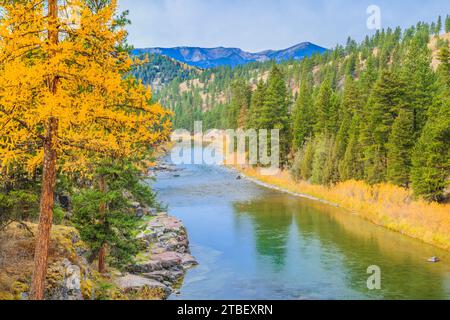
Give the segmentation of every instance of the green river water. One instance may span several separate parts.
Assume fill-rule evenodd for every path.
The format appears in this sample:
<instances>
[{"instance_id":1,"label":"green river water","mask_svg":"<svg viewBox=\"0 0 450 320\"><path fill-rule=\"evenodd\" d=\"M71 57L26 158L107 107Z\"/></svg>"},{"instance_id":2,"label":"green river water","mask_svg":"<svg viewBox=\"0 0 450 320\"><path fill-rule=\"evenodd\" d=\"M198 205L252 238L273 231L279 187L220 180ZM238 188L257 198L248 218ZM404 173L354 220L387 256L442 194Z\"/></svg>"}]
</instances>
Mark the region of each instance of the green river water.
<instances>
[{"instance_id":1,"label":"green river water","mask_svg":"<svg viewBox=\"0 0 450 320\"><path fill-rule=\"evenodd\" d=\"M450 299L450 253L374 225L341 209L318 202L263 187L246 180L236 180L236 173L221 167L201 165L179 166L175 178L173 172L160 172L153 184L158 193L159 200L167 204L170 214L182 219L188 230L193 255L199 260L199 266L188 271L179 295L172 295L171 299L395 299ZM367 286L367 268L373 264L381 268L381 290L369 290ZM437 256L443 261L435 264L427 262L428 257Z\"/></svg>"}]
</instances>

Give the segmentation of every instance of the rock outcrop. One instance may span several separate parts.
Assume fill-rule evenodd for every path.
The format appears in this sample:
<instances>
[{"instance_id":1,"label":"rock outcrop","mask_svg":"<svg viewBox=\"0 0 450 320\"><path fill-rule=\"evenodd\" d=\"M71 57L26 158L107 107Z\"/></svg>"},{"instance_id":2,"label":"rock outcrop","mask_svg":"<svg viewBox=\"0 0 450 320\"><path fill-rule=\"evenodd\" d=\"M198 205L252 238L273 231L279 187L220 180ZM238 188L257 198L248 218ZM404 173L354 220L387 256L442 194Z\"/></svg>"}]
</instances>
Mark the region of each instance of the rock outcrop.
<instances>
[{"instance_id":1,"label":"rock outcrop","mask_svg":"<svg viewBox=\"0 0 450 320\"><path fill-rule=\"evenodd\" d=\"M47 289L47 300L84 300L81 287L81 279L82 275L81 270L79 266L72 263L67 259L64 259L61 261L59 261L49 267L49 272L50 278L48 282L51 282ZM59 278L51 279L51 275L58 275Z\"/></svg>"},{"instance_id":2,"label":"rock outcrop","mask_svg":"<svg viewBox=\"0 0 450 320\"><path fill-rule=\"evenodd\" d=\"M120 288L126 292L134 292L142 290L146 288L157 288L164 292L166 298L174 291L184 277L186 271L197 264L196 260L190 253L188 236L185 228L181 221L164 213L159 213L146 223L145 230L138 235L138 239L144 241L147 249L138 256L137 262L127 268L128 273L116 279L115 282Z\"/></svg>"},{"instance_id":3,"label":"rock outcrop","mask_svg":"<svg viewBox=\"0 0 450 320\"><path fill-rule=\"evenodd\" d=\"M45 299L50 300L124 300L128 299L139 300L166 299L179 285L184 277L186 270L197 263L190 253L187 233L181 221L164 213L159 213L154 209L146 208L137 203L134 205L137 214L143 212L142 219L145 229L138 237L143 243L146 250L136 257L136 263L129 266L125 273L112 269L107 277L100 275L96 270L96 266L88 262L92 252L80 238L78 231L72 227L60 226L53 226L50 249L49 264L47 273ZM11 224L7 230L0 235L0 300L28 300L33 266L34 236L17 224ZM36 224L27 224L35 235L37 228Z\"/></svg>"},{"instance_id":4,"label":"rock outcrop","mask_svg":"<svg viewBox=\"0 0 450 320\"><path fill-rule=\"evenodd\" d=\"M142 288L161 290L163 294L167 296L171 294L172 290L167 286L156 280L155 280L141 276L134 275L128 274L115 280L116 283L120 289L129 293L132 292L137 294L144 289Z\"/></svg>"},{"instance_id":5,"label":"rock outcrop","mask_svg":"<svg viewBox=\"0 0 450 320\"><path fill-rule=\"evenodd\" d=\"M78 231L72 227L62 226L53 226L51 233L51 238L49 254L49 262L47 272L45 298L49 300L75 300L96 299L95 288L95 272L85 258L91 253L85 243L81 241ZM35 240L34 236L37 232L37 225L28 222L27 226L31 233L19 224L11 224L0 236L0 251L3 255L3 261L0 265L0 300L28 300L33 269L34 248Z\"/></svg>"}]
</instances>

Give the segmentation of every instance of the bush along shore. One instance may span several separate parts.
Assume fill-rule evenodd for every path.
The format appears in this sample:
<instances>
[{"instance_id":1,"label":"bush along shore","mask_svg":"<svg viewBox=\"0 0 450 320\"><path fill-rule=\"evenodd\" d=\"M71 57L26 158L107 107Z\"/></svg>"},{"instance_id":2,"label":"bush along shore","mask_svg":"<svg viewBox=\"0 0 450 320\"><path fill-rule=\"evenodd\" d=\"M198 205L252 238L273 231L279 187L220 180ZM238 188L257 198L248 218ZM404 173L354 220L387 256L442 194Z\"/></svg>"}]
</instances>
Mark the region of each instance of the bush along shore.
<instances>
[{"instance_id":1,"label":"bush along shore","mask_svg":"<svg viewBox=\"0 0 450 320\"><path fill-rule=\"evenodd\" d=\"M128 266L120 270L110 267L105 274L101 274L96 270L95 261L91 261L93 253L87 244L82 241L79 233L74 227L55 225L52 229L48 270L46 280L45 300L163 300L179 290L186 271L197 263L190 253L187 232L181 221L155 209L143 207L138 203L134 203L136 214L141 220L141 231L136 237L141 245L142 250ZM37 231L37 225L32 223L21 224L12 222L0 235L0 300L28 300L33 268L33 260L35 235Z\"/></svg>"},{"instance_id":2,"label":"bush along shore","mask_svg":"<svg viewBox=\"0 0 450 320\"><path fill-rule=\"evenodd\" d=\"M389 184L378 184L373 186L361 181L348 181L329 186L315 185L305 181L296 181L289 172L284 171L275 176L262 176L258 168L248 167L234 167L244 177L262 185L295 195L321 201L347 210L373 223L443 249L450 251L450 204L432 203L414 198L410 190Z\"/></svg>"}]
</instances>

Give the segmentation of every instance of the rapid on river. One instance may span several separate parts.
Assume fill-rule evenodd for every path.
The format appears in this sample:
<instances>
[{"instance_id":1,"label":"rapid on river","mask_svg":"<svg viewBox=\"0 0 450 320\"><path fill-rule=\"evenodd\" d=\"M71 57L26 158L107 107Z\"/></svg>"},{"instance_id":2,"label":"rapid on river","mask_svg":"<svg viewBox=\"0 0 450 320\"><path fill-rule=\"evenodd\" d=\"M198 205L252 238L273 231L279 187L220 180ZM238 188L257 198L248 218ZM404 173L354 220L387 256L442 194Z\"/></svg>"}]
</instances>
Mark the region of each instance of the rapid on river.
<instances>
[{"instance_id":1,"label":"rapid on river","mask_svg":"<svg viewBox=\"0 0 450 320\"><path fill-rule=\"evenodd\" d=\"M177 166L178 172L159 172L152 184L158 194L158 200L167 205L170 214L182 219L187 228L191 243L192 254L197 258L200 265L188 272L178 295L172 295L170 299L204 300L208 299L240 299L244 300L263 299L450 299L450 253L374 225L344 210L316 201L294 196L260 186L246 179L236 180L237 173L223 167L200 165ZM375 265L381 269L381 290L369 290L367 284L369 267ZM443 261L434 264L426 261L431 256L438 256Z\"/></svg>"}]
</instances>

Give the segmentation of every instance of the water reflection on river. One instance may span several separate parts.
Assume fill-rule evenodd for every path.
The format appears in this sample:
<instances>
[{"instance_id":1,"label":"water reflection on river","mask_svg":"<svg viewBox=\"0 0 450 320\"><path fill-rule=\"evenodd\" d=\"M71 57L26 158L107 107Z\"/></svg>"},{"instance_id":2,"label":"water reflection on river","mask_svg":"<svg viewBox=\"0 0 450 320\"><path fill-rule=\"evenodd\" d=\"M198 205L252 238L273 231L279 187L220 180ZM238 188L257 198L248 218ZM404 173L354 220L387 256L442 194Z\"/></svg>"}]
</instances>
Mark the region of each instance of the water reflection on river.
<instances>
[{"instance_id":1,"label":"water reflection on river","mask_svg":"<svg viewBox=\"0 0 450 320\"><path fill-rule=\"evenodd\" d=\"M172 299L417 299L450 299L450 254L444 251L373 225L343 210L314 201L293 196L261 187L245 180L236 180L236 174L224 168L209 166L181 166L182 171L175 173L161 172L153 184L159 195L159 200L168 204L170 213L182 219L188 229L193 253L201 264L188 272L180 295L172 295ZM367 290L367 268L372 265L380 266L382 273L382 289L378 291ZM431 264L426 261L430 256L439 256L443 261L437 264Z\"/></svg>"}]
</instances>

